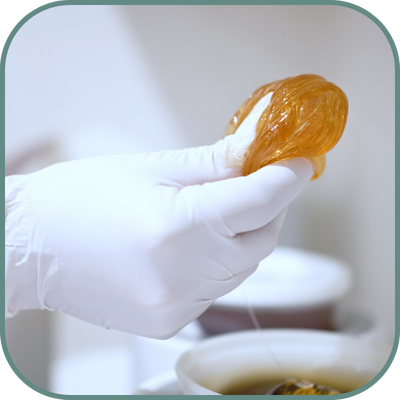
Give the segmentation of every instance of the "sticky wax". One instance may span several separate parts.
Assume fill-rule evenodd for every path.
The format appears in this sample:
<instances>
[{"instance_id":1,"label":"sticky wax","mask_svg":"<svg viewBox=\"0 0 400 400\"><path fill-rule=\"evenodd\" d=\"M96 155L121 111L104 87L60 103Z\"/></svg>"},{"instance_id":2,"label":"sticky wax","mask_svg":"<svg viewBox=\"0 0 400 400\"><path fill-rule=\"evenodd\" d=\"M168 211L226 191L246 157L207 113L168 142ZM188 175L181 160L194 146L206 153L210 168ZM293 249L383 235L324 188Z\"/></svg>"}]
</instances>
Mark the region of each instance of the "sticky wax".
<instances>
[{"instance_id":1,"label":"sticky wax","mask_svg":"<svg viewBox=\"0 0 400 400\"><path fill-rule=\"evenodd\" d=\"M258 101L269 93L273 92L270 103L264 110L256 126L256 136L244 155L241 174L248 175L267 165L280 161L284 161L299 157L310 159L314 170L314 174L311 180L318 178L324 172L326 160L325 154L333 148L341 138L346 124L348 112L348 101L344 92L336 85L317 75L307 74L272 82L257 89L241 107L231 120L225 131L225 135L234 134L242 122L249 114Z\"/></svg>"}]
</instances>

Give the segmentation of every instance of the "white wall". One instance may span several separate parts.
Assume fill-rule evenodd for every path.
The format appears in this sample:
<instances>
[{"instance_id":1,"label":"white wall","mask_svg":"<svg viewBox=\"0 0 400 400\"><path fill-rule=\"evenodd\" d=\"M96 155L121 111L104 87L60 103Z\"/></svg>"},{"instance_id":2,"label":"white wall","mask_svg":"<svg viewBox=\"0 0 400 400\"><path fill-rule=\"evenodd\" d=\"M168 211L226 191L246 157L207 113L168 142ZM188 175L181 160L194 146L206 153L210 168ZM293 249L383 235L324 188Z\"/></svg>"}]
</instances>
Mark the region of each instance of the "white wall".
<instances>
[{"instance_id":1,"label":"white wall","mask_svg":"<svg viewBox=\"0 0 400 400\"><path fill-rule=\"evenodd\" d=\"M56 157L68 159L93 155L169 148L182 146L185 140L177 120L171 117L167 100L156 84L137 38L126 36L117 11L113 7L71 6L62 6L46 10L28 21L18 32L12 42L7 56L6 71L6 165L11 164L21 154L50 142L59 149ZM163 130L160 136L160 126Z\"/></svg>"},{"instance_id":2,"label":"white wall","mask_svg":"<svg viewBox=\"0 0 400 400\"><path fill-rule=\"evenodd\" d=\"M103 153L180 147L213 143L218 140L231 116L253 90L270 81L304 73L318 73L341 87L348 95L350 106L347 128L338 146L329 154L326 172L320 180L311 182L291 206L281 234L280 244L297 246L329 254L344 259L354 268L356 280L349 302L371 311L380 321L387 340L392 340L394 329L394 60L389 44L383 33L371 20L355 11L341 6L118 6L112 7L64 6L48 10L36 16L21 29L11 45L7 60L6 83L7 99L7 164L19 171L29 171L55 161ZM58 356L86 346L88 339L102 343L105 339L96 329L58 314L51 322L57 334L53 339L54 354ZM20 165L14 161L31 148L47 142L54 143L30 164ZM114 341L123 340L117 333Z\"/></svg>"}]
</instances>

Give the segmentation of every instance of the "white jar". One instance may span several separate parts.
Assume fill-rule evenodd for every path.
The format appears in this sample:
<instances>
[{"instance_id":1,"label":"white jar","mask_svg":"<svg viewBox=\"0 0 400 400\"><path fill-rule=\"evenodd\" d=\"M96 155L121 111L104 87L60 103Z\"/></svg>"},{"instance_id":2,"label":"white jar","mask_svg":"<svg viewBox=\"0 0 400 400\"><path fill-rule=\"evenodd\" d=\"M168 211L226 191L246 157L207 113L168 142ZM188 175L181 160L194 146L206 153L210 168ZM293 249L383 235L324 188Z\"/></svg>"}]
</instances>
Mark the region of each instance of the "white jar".
<instances>
[{"instance_id":1,"label":"white jar","mask_svg":"<svg viewBox=\"0 0 400 400\"><path fill-rule=\"evenodd\" d=\"M391 346L336 332L330 332L314 330L282 329L269 329L260 331L245 331L221 335L204 340L181 356L175 368L183 393L189 395L213 395L222 394L235 383L260 375L266 379L278 378L284 381L288 378L303 379L324 385L329 380L329 386L345 392L357 389L366 384L378 374L387 361L391 351ZM345 390L341 389L345 383L349 387Z\"/></svg>"},{"instance_id":2,"label":"white jar","mask_svg":"<svg viewBox=\"0 0 400 400\"><path fill-rule=\"evenodd\" d=\"M349 267L341 261L324 255L289 247L277 247L272 254L261 262L257 270L240 286L226 295L218 299L199 319L203 328L208 335L220 334L234 331L254 328L254 324L249 315L248 305L253 309L261 328L297 328L335 330L335 314L338 303L342 300L352 287L352 275Z\"/></svg>"}]
</instances>

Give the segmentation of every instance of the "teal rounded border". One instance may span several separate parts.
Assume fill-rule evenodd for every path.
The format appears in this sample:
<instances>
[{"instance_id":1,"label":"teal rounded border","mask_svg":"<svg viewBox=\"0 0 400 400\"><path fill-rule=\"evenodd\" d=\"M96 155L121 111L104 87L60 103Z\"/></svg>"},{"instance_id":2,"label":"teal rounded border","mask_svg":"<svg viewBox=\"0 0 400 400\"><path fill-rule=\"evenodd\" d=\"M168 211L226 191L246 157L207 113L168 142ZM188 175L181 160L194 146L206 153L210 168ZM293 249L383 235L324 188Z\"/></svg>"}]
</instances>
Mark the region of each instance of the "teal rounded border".
<instances>
[{"instance_id":1,"label":"teal rounded border","mask_svg":"<svg viewBox=\"0 0 400 400\"><path fill-rule=\"evenodd\" d=\"M2 51L0 63L0 91L1 95L0 102L0 117L1 123L0 132L3 138L2 144L4 156L5 152L5 67L7 54L12 41L19 29L30 19L36 15L50 8L71 5L77 6L82 5L330 5L350 8L366 16L381 29L389 43L393 53L395 68L395 133L399 132L399 122L397 118L400 114L399 91L399 55L394 40L384 25L373 15L368 11L361 7L348 2L330 0L298 1L294 0L278 1L263 0L246 2L234 1L191 1L154 1L150 2L134 1L75 1L67 0L48 3L39 7L28 14L17 24L8 37ZM5 336L5 321L1 320L0 327L1 344L6 358L10 366L18 377L29 387L37 392L46 396L58 399L87 399L131 397L130 395L64 395L50 392L39 387L31 382L19 371L11 357L7 347ZM364 392L376 383L387 371L392 363L398 348L400 328L399 318L399 298L398 291L399 277L396 273L395 282L396 286L395 301L395 339L392 351L385 365L377 376L364 386L351 392L339 395L331 395L331 399L345 399ZM2 273L0 282L3 292L5 287L5 277ZM5 310L5 297L1 295L1 307ZM303 396L303 398L324 398L324 396ZM395 218L395 226L397 227L399 218ZM2 168L5 176L5 166L3 161ZM243 397L254 398L255 396L241 396ZM158 396L145 396L149 398ZM399 240L395 240L396 246ZM264 398L266 396L256 396ZM236 396L227 396L234 398ZM284 397L292 397L285 395Z\"/></svg>"}]
</instances>

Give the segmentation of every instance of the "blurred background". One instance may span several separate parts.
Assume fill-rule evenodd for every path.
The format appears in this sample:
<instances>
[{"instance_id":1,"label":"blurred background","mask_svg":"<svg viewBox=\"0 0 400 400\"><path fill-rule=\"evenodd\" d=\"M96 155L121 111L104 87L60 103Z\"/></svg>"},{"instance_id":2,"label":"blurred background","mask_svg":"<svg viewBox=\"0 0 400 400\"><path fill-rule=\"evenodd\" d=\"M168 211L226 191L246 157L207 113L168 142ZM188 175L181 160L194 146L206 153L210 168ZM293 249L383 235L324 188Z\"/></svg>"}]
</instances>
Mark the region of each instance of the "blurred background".
<instances>
[{"instance_id":1,"label":"blurred background","mask_svg":"<svg viewBox=\"0 0 400 400\"><path fill-rule=\"evenodd\" d=\"M353 285L345 299L347 303L370 315L378 326L380 340L392 343L394 338L394 159L395 155L394 112L394 59L389 43L379 27L367 17L349 8L338 6L74 6L67 5L45 10L25 23L13 39L6 60L6 175L32 172L56 162L104 154L117 154L198 146L216 142L235 111L256 88L268 82L305 73L320 74L343 89L349 100L349 118L343 137L335 149L327 155L327 170L321 179L311 183L291 205L280 236L279 245L295 247L344 260L353 273ZM5 322L7 345L15 364L30 381L42 388L66 394L130 394L134 389L135 338L127 334L104 330L64 315L42 311L26 311Z\"/></svg>"}]
</instances>

